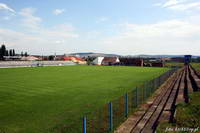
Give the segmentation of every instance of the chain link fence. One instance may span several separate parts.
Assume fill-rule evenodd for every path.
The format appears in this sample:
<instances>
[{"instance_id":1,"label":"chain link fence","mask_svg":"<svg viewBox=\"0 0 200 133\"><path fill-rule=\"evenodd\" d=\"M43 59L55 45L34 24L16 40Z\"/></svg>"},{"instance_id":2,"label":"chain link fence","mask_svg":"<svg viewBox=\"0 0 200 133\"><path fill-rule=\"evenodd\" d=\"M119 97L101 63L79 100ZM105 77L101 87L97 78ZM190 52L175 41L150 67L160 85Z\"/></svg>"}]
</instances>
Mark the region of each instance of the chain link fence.
<instances>
[{"instance_id":1,"label":"chain link fence","mask_svg":"<svg viewBox=\"0 0 200 133\"><path fill-rule=\"evenodd\" d=\"M99 109L91 113L87 114L81 118L76 121L71 122L71 124L67 126L62 127L61 130L59 129L62 133L110 133L114 131L118 126L126 120L129 115L136 111L138 106L144 103L155 91L158 88L175 72L176 72L178 68L173 68L175 69L171 69L165 73L154 79L150 81L146 82L142 85L138 86L131 91L118 98L114 100L109 102Z\"/></svg>"}]
</instances>

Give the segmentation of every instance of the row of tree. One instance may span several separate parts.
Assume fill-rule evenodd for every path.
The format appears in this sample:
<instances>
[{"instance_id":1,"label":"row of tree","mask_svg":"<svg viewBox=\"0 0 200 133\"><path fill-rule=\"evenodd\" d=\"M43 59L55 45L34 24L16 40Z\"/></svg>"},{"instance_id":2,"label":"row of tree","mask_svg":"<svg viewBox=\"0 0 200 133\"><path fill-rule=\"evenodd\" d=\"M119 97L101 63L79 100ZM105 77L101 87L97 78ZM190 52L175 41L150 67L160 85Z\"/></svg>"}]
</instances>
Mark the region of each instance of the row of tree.
<instances>
[{"instance_id":1,"label":"row of tree","mask_svg":"<svg viewBox=\"0 0 200 133\"><path fill-rule=\"evenodd\" d=\"M199 63L200 61L200 57L196 58L192 58L192 62L194 62Z\"/></svg>"},{"instance_id":2,"label":"row of tree","mask_svg":"<svg viewBox=\"0 0 200 133\"><path fill-rule=\"evenodd\" d=\"M13 49L11 49L7 50L5 45L3 45L5 44L1 45L0 50L0 60L4 60L4 56L16 56L15 50ZM25 53L21 52L21 56L26 56L27 58L28 54L26 51Z\"/></svg>"},{"instance_id":3,"label":"row of tree","mask_svg":"<svg viewBox=\"0 0 200 133\"><path fill-rule=\"evenodd\" d=\"M21 53L22 58L24 55L25 57L29 56L27 52L23 53L23 50Z\"/></svg>"},{"instance_id":4,"label":"row of tree","mask_svg":"<svg viewBox=\"0 0 200 133\"><path fill-rule=\"evenodd\" d=\"M15 50L13 49L7 50L5 45L2 45L0 48L0 55L5 56L15 56Z\"/></svg>"}]
</instances>

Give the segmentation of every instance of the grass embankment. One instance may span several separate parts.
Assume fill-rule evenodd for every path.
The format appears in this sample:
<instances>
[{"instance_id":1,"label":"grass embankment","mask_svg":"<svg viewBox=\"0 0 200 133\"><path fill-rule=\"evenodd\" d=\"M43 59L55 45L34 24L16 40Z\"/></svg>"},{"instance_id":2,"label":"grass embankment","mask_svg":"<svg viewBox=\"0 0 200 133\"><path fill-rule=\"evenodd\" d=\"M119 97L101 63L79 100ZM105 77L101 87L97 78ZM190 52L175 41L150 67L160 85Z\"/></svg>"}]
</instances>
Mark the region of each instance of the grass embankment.
<instances>
[{"instance_id":1,"label":"grass embankment","mask_svg":"<svg viewBox=\"0 0 200 133\"><path fill-rule=\"evenodd\" d=\"M60 132L60 128L64 125L68 128L75 128L70 126L73 122L78 131L70 133L76 133L80 132L81 122L80 118L86 113L91 112L101 107L108 102L122 95L126 92L143 83L154 78L168 70L165 68L153 68L131 67L114 67L110 66L106 67L100 66L65 66L61 67L50 67L28 68L18 68L0 69L0 132L7 133L37 133Z\"/></svg>"},{"instance_id":2,"label":"grass embankment","mask_svg":"<svg viewBox=\"0 0 200 133\"><path fill-rule=\"evenodd\" d=\"M195 69L196 70L199 72L200 72L200 63L191 63L191 64Z\"/></svg>"},{"instance_id":3,"label":"grass embankment","mask_svg":"<svg viewBox=\"0 0 200 133\"><path fill-rule=\"evenodd\" d=\"M157 130L158 133L164 133L162 132L171 133L178 133L176 132L182 133L186 133L193 132L190 130L194 130L196 132L200 132L200 97L200 92L194 92L191 96L190 94L191 102L188 104L182 103L178 104L177 109L176 107L176 111L175 122L173 123L166 123L168 122L162 123L160 124ZM186 129L181 129L184 128ZM181 131L178 131L179 130Z\"/></svg>"},{"instance_id":4,"label":"grass embankment","mask_svg":"<svg viewBox=\"0 0 200 133\"><path fill-rule=\"evenodd\" d=\"M162 132L171 133L175 133L179 132L182 133L186 133L193 132L190 130L193 130L197 132L200 132L200 92L192 92L194 93L190 94L190 102L189 104L183 103L178 104L176 111L175 122L176 123L161 123L158 128L157 131L159 133L164 133ZM191 63L191 64L196 70L200 72L200 63ZM176 130L188 130L186 131L175 131ZM185 128L185 129L181 129L181 128ZM167 130L171 130L171 131L167 131ZM189 129L186 129L187 127ZM172 131L173 129L174 131Z\"/></svg>"}]
</instances>

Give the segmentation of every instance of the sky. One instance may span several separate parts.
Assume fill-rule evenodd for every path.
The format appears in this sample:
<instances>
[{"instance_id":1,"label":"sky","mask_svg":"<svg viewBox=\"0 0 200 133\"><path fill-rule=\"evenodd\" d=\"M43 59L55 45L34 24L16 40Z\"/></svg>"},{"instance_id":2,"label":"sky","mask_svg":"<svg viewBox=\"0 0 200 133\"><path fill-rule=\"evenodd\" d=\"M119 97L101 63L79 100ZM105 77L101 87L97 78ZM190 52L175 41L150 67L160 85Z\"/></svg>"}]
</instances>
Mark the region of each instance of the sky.
<instances>
[{"instance_id":1,"label":"sky","mask_svg":"<svg viewBox=\"0 0 200 133\"><path fill-rule=\"evenodd\" d=\"M26 51L30 54L50 55L51 54L64 54L80 52L88 52L109 53L125 55L152 54L150 55L161 54L173 54L177 55L184 54L200 55L200 0L58 0L4 0L0 0L0 44L5 43L8 49L15 49L19 54L22 51Z\"/></svg>"}]
</instances>

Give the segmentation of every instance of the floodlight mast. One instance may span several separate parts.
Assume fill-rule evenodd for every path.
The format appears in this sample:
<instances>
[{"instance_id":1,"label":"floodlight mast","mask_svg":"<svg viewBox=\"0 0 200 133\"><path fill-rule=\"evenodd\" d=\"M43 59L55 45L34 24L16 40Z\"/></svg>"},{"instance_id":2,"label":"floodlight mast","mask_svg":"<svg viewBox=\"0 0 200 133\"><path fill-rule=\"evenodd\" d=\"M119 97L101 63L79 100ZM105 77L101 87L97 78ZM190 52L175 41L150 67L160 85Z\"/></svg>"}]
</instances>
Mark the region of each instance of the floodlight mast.
<instances>
[{"instance_id":1,"label":"floodlight mast","mask_svg":"<svg viewBox=\"0 0 200 133\"><path fill-rule=\"evenodd\" d=\"M54 55L54 60L56 60L56 51Z\"/></svg>"}]
</instances>

